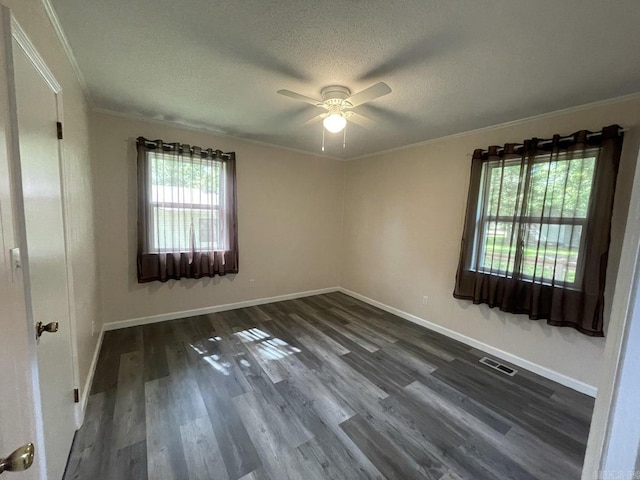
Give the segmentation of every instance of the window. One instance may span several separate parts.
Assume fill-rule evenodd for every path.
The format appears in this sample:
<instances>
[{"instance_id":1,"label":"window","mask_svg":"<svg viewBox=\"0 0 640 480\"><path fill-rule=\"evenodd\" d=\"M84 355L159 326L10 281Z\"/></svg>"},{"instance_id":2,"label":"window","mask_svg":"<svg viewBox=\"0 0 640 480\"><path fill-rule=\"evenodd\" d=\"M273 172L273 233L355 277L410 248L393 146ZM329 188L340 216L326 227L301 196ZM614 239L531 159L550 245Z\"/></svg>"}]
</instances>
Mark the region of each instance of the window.
<instances>
[{"instance_id":1,"label":"window","mask_svg":"<svg viewBox=\"0 0 640 480\"><path fill-rule=\"evenodd\" d=\"M174 143L168 144L161 141L150 141L140 137L138 141L138 228L139 232L138 249L138 278L140 282L220 275L238 272L238 253L236 195L235 154Z\"/></svg>"},{"instance_id":2,"label":"window","mask_svg":"<svg viewBox=\"0 0 640 480\"><path fill-rule=\"evenodd\" d=\"M604 295L614 195L623 137L620 127L612 124L599 132L580 131L568 136L555 135L551 140L529 139L520 144L508 144L476 150L473 155L466 213L453 297L516 314L526 314L533 320L546 319L547 323L556 326L570 326L590 336L603 336Z\"/></svg>"},{"instance_id":3,"label":"window","mask_svg":"<svg viewBox=\"0 0 640 480\"><path fill-rule=\"evenodd\" d=\"M148 152L148 175L151 206L153 214L149 216L149 252L158 252L222 251L228 249L228 240L224 234L221 211L224 207L222 198L225 199L224 184L220 180L224 173L224 163L220 161L197 159L190 160L158 152Z\"/></svg>"},{"instance_id":4,"label":"window","mask_svg":"<svg viewBox=\"0 0 640 480\"><path fill-rule=\"evenodd\" d=\"M578 158L559 157L550 162L547 157L535 159L529 164L522 165L520 161L503 162L499 161L488 162L483 165L481 192L482 197L478 205L478 226L476 233L474 252L478 261L471 261L480 271L505 276L518 276L525 280L539 279L543 282L569 286L579 282L585 256L580 254L586 229L596 156L585 152L589 156Z\"/></svg>"}]
</instances>

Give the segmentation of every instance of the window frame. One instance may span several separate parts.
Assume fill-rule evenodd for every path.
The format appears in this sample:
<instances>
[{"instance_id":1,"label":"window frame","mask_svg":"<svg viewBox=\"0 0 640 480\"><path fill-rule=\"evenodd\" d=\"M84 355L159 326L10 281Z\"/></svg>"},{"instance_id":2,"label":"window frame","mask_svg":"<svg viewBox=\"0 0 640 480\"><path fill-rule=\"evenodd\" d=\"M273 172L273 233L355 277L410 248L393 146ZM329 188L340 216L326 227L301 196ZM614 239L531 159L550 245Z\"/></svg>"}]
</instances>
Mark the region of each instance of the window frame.
<instances>
[{"instance_id":1,"label":"window frame","mask_svg":"<svg viewBox=\"0 0 640 480\"><path fill-rule=\"evenodd\" d=\"M217 216L224 215L224 209L221 205L220 199L224 197L224 193L225 177L226 171L224 162L217 160L196 159L202 162L208 161L213 164L218 164L219 174L217 200L217 204L198 204L186 202L168 202L153 200L153 165L157 157L172 157L178 155L184 158L182 161L194 164L194 160L187 155L181 153L175 154L171 154L160 151L145 151L147 170L147 187L149 194L147 201L148 207L151 213L147 218L148 245L146 245L147 252L151 254L172 253L190 253L190 250L167 248L157 248L155 221L155 214L160 208L189 210L194 211L217 212ZM199 252L221 252L228 251L228 241L221 240L212 239L211 244L221 246L221 248L195 249ZM219 237L224 236L220 232Z\"/></svg>"},{"instance_id":2,"label":"window frame","mask_svg":"<svg viewBox=\"0 0 640 480\"><path fill-rule=\"evenodd\" d=\"M469 271L505 278L515 278L524 281L541 283L545 285L578 290L584 277L585 261L585 246L594 198L593 190L598 159L597 149L586 151L581 157L574 157L564 153L555 155L553 159L549 160L547 155L538 155L525 164L520 157L511 160L484 162L481 176L475 224L475 232L470 259ZM531 173L533 165L554 162L578 160L584 160L590 158L594 158L594 165L589 188L589 196L586 217L551 217L524 215L489 215L487 206L491 189L491 176L496 169L503 169L510 165L521 165L520 182L525 182L522 189L515 201L515 211L526 211L525 203L531 183ZM581 226L582 230L577 253L575 277L573 282L558 280L542 276L536 277L524 274L515 275L520 271L526 248L524 242L522 224ZM511 223L518 226L516 233L513 267L509 269L509 259L505 269L496 271L489 268L484 268L481 259L485 256L486 246L485 235L491 222Z\"/></svg>"}]
</instances>

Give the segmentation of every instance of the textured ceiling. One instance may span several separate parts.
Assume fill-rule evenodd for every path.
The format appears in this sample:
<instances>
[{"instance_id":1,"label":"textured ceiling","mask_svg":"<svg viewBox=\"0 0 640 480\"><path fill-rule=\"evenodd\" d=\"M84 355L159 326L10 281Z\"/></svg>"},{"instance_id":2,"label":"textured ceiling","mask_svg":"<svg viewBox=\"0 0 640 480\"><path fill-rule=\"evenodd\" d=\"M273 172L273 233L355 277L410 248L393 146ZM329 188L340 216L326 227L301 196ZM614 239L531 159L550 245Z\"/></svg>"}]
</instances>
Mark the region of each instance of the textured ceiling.
<instances>
[{"instance_id":1,"label":"textured ceiling","mask_svg":"<svg viewBox=\"0 0 640 480\"><path fill-rule=\"evenodd\" d=\"M383 80L394 92L356 110L378 121L370 131L355 125L348 126L346 150L342 150L342 134L327 135L327 155L350 158L443 136L640 91L640 0L440 0L348 0L338 1L290 0L281 1L149 0L51 0L97 107L123 113L144 116L320 154L321 124L304 126L300 124L320 112L317 108L276 94L278 89L288 89L319 99L321 88L331 84L345 85L355 92Z\"/></svg>"}]
</instances>

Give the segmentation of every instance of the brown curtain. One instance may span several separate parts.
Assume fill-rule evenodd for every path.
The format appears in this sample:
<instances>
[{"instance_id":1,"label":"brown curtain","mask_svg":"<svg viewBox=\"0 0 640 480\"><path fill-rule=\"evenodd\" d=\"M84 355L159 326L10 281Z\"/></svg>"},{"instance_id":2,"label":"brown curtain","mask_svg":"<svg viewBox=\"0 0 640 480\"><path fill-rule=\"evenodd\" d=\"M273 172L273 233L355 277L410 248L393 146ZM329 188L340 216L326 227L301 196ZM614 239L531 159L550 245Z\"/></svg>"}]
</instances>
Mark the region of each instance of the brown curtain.
<instances>
[{"instance_id":1,"label":"brown curtain","mask_svg":"<svg viewBox=\"0 0 640 480\"><path fill-rule=\"evenodd\" d=\"M235 154L176 143L165 143L160 140L151 141L139 136L137 141L138 161L138 249L137 262L139 283L155 281L165 282L171 279L211 277L231 273L238 273L239 267Z\"/></svg>"},{"instance_id":2,"label":"brown curtain","mask_svg":"<svg viewBox=\"0 0 640 480\"><path fill-rule=\"evenodd\" d=\"M483 303L506 312L528 315L531 320L546 319L549 325L572 327L589 336L603 336L603 315L605 279L610 238L610 227L616 180L622 144L622 133L619 126L613 124L599 132L580 131L565 137L557 135L550 140L530 139L521 144L509 144L473 152L470 187L454 294L454 298L471 300L475 304Z\"/></svg>"}]
</instances>

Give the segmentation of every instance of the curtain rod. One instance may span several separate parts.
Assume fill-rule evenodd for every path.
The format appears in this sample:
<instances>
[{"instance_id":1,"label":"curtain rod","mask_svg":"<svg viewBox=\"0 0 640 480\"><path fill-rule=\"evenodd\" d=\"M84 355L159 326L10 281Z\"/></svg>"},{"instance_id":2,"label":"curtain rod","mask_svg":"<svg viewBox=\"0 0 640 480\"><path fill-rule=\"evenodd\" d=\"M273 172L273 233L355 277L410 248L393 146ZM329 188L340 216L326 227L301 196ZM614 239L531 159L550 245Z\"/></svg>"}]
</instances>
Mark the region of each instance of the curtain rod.
<instances>
[{"instance_id":1,"label":"curtain rod","mask_svg":"<svg viewBox=\"0 0 640 480\"><path fill-rule=\"evenodd\" d=\"M602 131L598 131L600 132L595 132L587 133L586 136L588 138L600 135L602 135ZM555 140L551 139L547 139L539 142L538 145L545 145L553 142ZM571 135L561 136L560 139L568 139L574 136L574 134L569 134ZM622 128L618 129L618 133L623 133L628 130L626 130L621 127Z\"/></svg>"},{"instance_id":2,"label":"curtain rod","mask_svg":"<svg viewBox=\"0 0 640 480\"><path fill-rule=\"evenodd\" d=\"M602 130L597 132L593 132L586 134L587 138L595 136L600 135L602 134ZM549 139L538 143L538 145L545 145L553 142L553 139ZM620 127L618 131L620 133L625 133L629 131L630 129L628 128ZM562 139L569 138L573 136L573 134L568 135L559 137ZM468 157L473 157L473 153L469 153L465 155ZM523 144L519 144L517 145L521 145Z\"/></svg>"},{"instance_id":3,"label":"curtain rod","mask_svg":"<svg viewBox=\"0 0 640 480\"><path fill-rule=\"evenodd\" d=\"M160 151L175 151L175 146L177 145L179 150L182 151L184 150L183 146L188 144L176 142L165 142L161 140L149 140L143 137L137 137L139 138L135 141L139 144L141 140L144 141L146 147L158 146L158 141L161 142L163 147ZM199 149L202 152L214 152L219 155L223 157L231 158L234 152L222 152L221 150L210 148L204 148L194 145L189 145L189 150L192 154L195 148ZM169 146L171 147L165 150L164 146Z\"/></svg>"}]
</instances>

